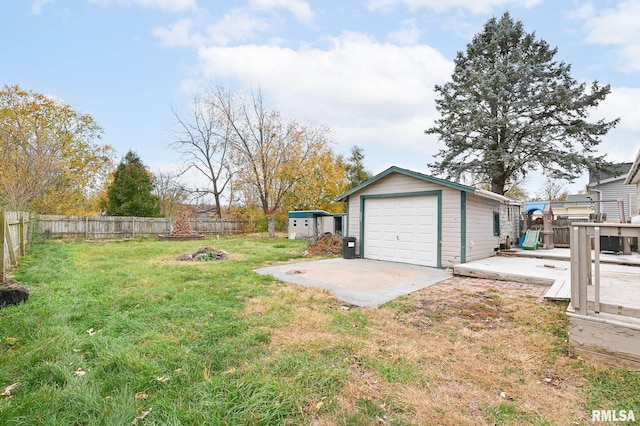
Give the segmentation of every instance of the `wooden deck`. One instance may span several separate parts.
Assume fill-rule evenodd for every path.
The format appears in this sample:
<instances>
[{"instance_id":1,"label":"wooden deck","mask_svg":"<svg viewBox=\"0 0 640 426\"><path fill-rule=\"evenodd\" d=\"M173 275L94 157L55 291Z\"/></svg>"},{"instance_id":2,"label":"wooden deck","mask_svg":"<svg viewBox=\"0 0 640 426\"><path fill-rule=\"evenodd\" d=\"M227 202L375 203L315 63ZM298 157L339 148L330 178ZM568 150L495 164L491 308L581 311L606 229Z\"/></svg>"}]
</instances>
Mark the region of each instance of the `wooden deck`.
<instances>
[{"instance_id":1,"label":"wooden deck","mask_svg":"<svg viewBox=\"0 0 640 426\"><path fill-rule=\"evenodd\" d=\"M573 252L567 249L535 250L529 251L515 250L490 258L454 266L453 274L469 276L541 284L549 287L543 298L550 300L568 301L567 314L570 320L569 347L572 354L579 355L588 360L595 360L631 370L640 370L640 254L621 255L597 251L590 246L596 235L640 235L640 225L583 223L575 232L576 242L572 242Z\"/></svg>"},{"instance_id":2,"label":"wooden deck","mask_svg":"<svg viewBox=\"0 0 640 426\"><path fill-rule=\"evenodd\" d=\"M566 301L570 300L571 289L571 285L570 280L566 279L557 279L545 294L543 298L547 300L562 301Z\"/></svg>"},{"instance_id":3,"label":"wooden deck","mask_svg":"<svg viewBox=\"0 0 640 426\"><path fill-rule=\"evenodd\" d=\"M620 305L629 302L632 307L640 308L640 253L635 252L630 255L614 254L604 252L599 255L601 275L601 295L606 303ZM571 297L570 249L555 249L547 250L541 249L534 251L515 250L510 253L514 256L524 258L531 258L567 262L565 272L557 268L556 278L544 297L548 300L569 301ZM592 286L588 287L590 301L596 296ZM592 263L595 261L595 252L591 252ZM595 275L594 266L592 266L592 276ZM629 267L637 267L637 269Z\"/></svg>"},{"instance_id":4,"label":"wooden deck","mask_svg":"<svg viewBox=\"0 0 640 426\"><path fill-rule=\"evenodd\" d=\"M581 356L585 359L604 363L634 371L640 371L640 323L640 319L632 317L621 317L620 315L604 313L592 314L588 316L577 314L570 305L567 311L570 320L569 331L569 349L571 354L575 356Z\"/></svg>"},{"instance_id":5,"label":"wooden deck","mask_svg":"<svg viewBox=\"0 0 640 426\"><path fill-rule=\"evenodd\" d=\"M640 225L622 224L576 223L572 225L571 244L571 298L567 313L570 320L569 347L571 353L582 356L586 359L604 362L620 367L640 371L640 292L640 269L602 263L599 249L600 236L640 237Z\"/></svg>"}]
</instances>

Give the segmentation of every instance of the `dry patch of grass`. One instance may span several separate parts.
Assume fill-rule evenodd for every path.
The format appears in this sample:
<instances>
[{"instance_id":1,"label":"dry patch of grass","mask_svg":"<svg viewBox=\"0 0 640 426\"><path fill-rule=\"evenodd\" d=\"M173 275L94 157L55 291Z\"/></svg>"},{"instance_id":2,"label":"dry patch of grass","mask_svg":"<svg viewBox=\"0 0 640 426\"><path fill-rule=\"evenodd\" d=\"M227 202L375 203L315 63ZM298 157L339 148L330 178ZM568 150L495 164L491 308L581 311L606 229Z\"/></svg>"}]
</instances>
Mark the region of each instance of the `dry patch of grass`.
<instances>
[{"instance_id":1,"label":"dry patch of grass","mask_svg":"<svg viewBox=\"0 0 640 426\"><path fill-rule=\"evenodd\" d=\"M247 314L267 315L271 311L288 311L287 321L271 332L271 356L302 347L311 356L335 352L336 362L346 369L346 381L339 394L327 396L320 409L308 409L311 424L369 424L373 420L381 424L438 424L442 425L515 424L568 424L588 421L581 392L586 380L566 353L564 304L546 303L530 295L517 284L469 278L456 277L379 308L351 308L340 305L326 293L290 285L283 287L268 298L257 299L248 305Z\"/></svg>"}]
</instances>

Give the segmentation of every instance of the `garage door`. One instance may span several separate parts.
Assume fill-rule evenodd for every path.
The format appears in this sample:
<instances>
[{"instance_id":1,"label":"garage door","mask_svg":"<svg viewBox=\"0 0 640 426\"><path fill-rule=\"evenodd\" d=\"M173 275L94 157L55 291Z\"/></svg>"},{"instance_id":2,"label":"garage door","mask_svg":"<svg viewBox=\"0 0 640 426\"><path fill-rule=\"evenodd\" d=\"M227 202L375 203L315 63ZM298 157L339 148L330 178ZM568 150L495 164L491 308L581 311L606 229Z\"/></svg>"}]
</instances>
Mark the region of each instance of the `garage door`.
<instances>
[{"instance_id":1,"label":"garage door","mask_svg":"<svg viewBox=\"0 0 640 426\"><path fill-rule=\"evenodd\" d=\"M408 263L437 267L438 263L437 259L438 247L437 237L438 233L438 196L427 195L386 198L369 198L365 200L364 209L364 218L363 249L365 258Z\"/></svg>"}]
</instances>

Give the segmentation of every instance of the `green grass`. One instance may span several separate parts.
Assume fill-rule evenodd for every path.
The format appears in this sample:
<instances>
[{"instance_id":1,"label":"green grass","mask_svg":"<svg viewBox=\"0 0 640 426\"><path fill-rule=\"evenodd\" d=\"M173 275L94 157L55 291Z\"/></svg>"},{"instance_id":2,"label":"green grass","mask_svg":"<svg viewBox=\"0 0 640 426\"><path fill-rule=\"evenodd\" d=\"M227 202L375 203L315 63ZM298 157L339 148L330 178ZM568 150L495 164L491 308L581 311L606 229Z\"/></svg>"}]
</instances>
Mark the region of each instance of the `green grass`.
<instances>
[{"instance_id":1,"label":"green grass","mask_svg":"<svg viewBox=\"0 0 640 426\"><path fill-rule=\"evenodd\" d=\"M624 410L626 411L633 410L636 422L622 423L623 424L637 424L640 418L640 374L622 370L612 370L598 371L591 368L587 368L587 375L590 387L590 391L587 396L586 406L589 411L594 410L613 410L617 411ZM630 389L635 389L635 392L629 392Z\"/></svg>"},{"instance_id":2,"label":"green grass","mask_svg":"<svg viewBox=\"0 0 640 426\"><path fill-rule=\"evenodd\" d=\"M519 409L516 405L511 403L502 402L495 406L487 406L483 407L483 412L487 418L491 419L492 424L499 425L516 425L531 426L535 425L540 426L545 426L553 424L536 413L523 411Z\"/></svg>"},{"instance_id":3,"label":"green grass","mask_svg":"<svg viewBox=\"0 0 640 426\"><path fill-rule=\"evenodd\" d=\"M153 407L146 424L271 424L299 417L299 395L305 395L305 381L289 380L283 385L281 379L254 368L244 374L226 372L240 371L243 365L259 364L270 341L269 329L283 320L278 316L246 317L239 314L247 300L268 294L277 284L270 278L253 273L252 268L303 256L304 243L299 241L229 238L204 242L170 243L147 240L113 243L48 243L35 246L21 264L16 279L31 289L29 303L0 311L0 347L2 351L0 387L19 382L11 397L0 400L0 424L128 424L149 407ZM198 250L204 243L234 254L235 258L226 261L181 263L174 260L181 254ZM321 361L301 359L295 363L303 363L309 375L320 369ZM318 387L335 387L340 375L325 381ZM147 398L134 398L141 391Z\"/></svg>"},{"instance_id":4,"label":"green grass","mask_svg":"<svg viewBox=\"0 0 640 426\"><path fill-rule=\"evenodd\" d=\"M306 243L296 240L231 237L191 242L160 242L152 240L100 243L50 241L33 246L21 262L15 278L31 290L29 302L0 311L0 391L15 383L10 395L0 396L0 425L127 425L139 416L138 425L283 425L326 424L353 425L393 424L400 425L421 424L428 398L410 397L424 394L436 397L452 383L452 396L463 389L454 385L467 379L467 372L440 371L471 349L479 337L461 329L458 322L448 328L444 311L438 307L428 324L400 321L414 309L410 295L379 309L338 309L326 292L294 288L253 272L254 268L303 258ZM581 375L580 385L571 389L585 404L577 410L585 414L593 409L640 410L640 375L614 370L595 370L574 359L562 364L567 325L561 306L540 307L530 300L531 309L509 322L536 336L555 342L541 359L550 367L565 368L558 375ZM461 404L470 410L469 423L504 424L560 424L564 421L535 413L525 401L496 401L492 382L485 393L476 390L479 400ZM194 252L205 245L224 250L232 256L225 261L177 262L179 255ZM503 366L496 380L525 386L533 379L530 367ZM477 342L478 347L487 347L485 358L498 357L503 345L490 339ZM456 413L457 405L430 408L436 419L446 420ZM461 351L432 355L433 348L451 341ZM461 317L464 321L474 316L472 300ZM403 399L395 395L406 388L415 393ZM495 298L490 306L502 308L507 302ZM455 397L442 397L442 403L457 404ZM407 332L407 340L393 335ZM482 382L482 374L473 381Z\"/></svg>"}]
</instances>

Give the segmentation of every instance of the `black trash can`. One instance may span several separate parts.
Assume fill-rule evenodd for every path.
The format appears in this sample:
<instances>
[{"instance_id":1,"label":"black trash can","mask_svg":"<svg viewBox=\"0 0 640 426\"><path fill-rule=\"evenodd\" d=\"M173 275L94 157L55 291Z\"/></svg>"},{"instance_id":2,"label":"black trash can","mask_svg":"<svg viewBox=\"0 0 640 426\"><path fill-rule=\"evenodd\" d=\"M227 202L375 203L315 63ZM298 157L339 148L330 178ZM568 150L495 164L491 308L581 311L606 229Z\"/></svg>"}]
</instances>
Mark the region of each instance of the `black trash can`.
<instances>
[{"instance_id":1,"label":"black trash can","mask_svg":"<svg viewBox=\"0 0 640 426\"><path fill-rule=\"evenodd\" d=\"M355 237L343 237L343 258L346 259L355 259L356 239Z\"/></svg>"}]
</instances>

